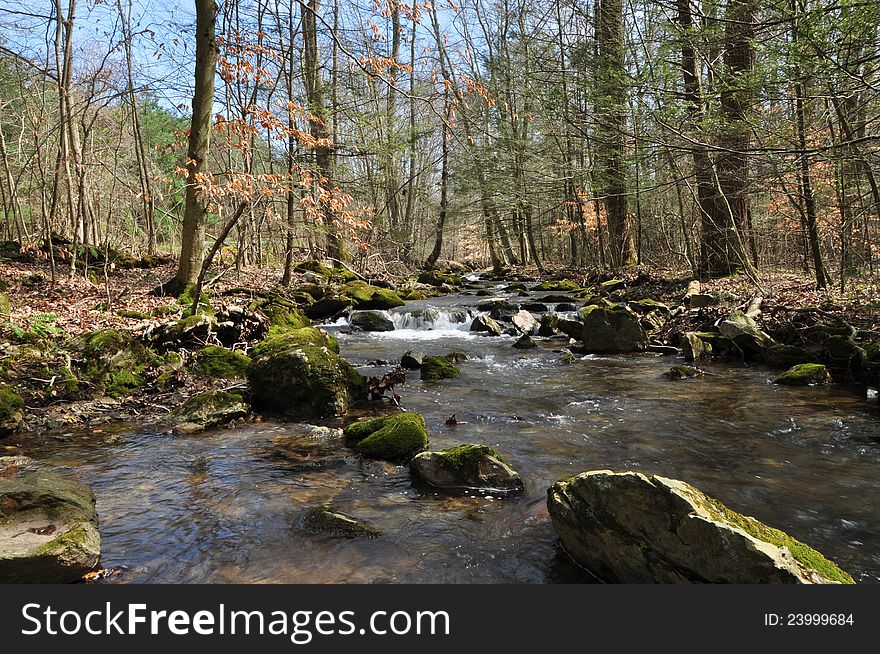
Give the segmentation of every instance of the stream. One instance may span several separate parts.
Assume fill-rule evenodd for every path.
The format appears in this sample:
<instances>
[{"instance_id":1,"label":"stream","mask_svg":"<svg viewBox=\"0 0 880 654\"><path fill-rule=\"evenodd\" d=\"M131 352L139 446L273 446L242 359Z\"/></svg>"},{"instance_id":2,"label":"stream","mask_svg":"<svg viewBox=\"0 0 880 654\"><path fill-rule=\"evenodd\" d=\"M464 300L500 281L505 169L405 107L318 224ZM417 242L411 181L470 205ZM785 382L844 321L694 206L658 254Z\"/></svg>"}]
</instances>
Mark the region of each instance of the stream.
<instances>
[{"instance_id":1,"label":"stream","mask_svg":"<svg viewBox=\"0 0 880 654\"><path fill-rule=\"evenodd\" d=\"M514 497L469 495L451 496L412 482L407 468L358 458L336 443L316 440L303 425L265 420L188 437L159 433L147 424L109 426L102 431L61 433L27 452L43 466L93 486L101 523L102 567L125 567L117 582L452 583L579 583L593 581L559 548L545 506L547 488L560 477L592 469L639 470L685 480L740 512L753 515L820 550L861 582L880 582L880 432L876 406L846 386L792 388L771 385L774 370L744 364L708 362L704 378L671 382L660 375L681 359L653 354L579 357L574 363L559 362L562 339L537 339L538 349L517 350L512 336L488 337L467 331L477 303L485 298L459 294L408 304L390 313L398 329L382 333L347 333L344 319L327 327L339 335L341 354L364 374L380 374L391 366L369 367L376 358L394 362L409 349L440 355L456 350L467 354L460 378L424 384L415 371L398 390L407 409L425 415L433 450L465 443L485 443L500 451L525 480L525 493ZM305 508L325 503L371 524L384 534L376 539L341 540L307 534L299 524ZM284 443L304 456L279 456L278 443ZM443 421L455 411L459 424L448 428Z\"/></svg>"}]
</instances>

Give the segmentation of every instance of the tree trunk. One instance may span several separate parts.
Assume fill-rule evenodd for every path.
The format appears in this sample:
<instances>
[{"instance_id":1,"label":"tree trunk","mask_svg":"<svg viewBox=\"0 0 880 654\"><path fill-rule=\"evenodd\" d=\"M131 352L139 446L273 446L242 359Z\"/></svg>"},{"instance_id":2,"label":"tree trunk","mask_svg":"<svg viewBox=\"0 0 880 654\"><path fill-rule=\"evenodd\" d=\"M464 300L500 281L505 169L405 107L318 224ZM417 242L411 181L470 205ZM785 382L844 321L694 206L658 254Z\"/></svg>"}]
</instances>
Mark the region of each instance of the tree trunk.
<instances>
[{"instance_id":1,"label":"tree trunk","mask_svg":"<svg viewBox=\"0 0 880 654\"><path fill-rule=\"evenodd\" d=\"M599 54L596 76L597 96L597 155L602 167L600 181L607 217L609 236L609 248L612 266L620 267L632 264L634 246L628 213L625 138L627 120L625 50L623 24L623 0L602 0L599 12L596 31Z\"/></svg>"},{"instance_id":2,"label":"tree trunk","mask_svg":"<svg viewBox=\"0 0 880 654\"><path fill-rule=\"evenodd\" d=\"M198 189L208 174L208 161L211 129L215 71L218 54L215 38L215 21L218 7L213 0L195 0L196 14L196 37L195 88L192 105L192 114L187 153L187 178L180 258L177 274L162 287L165 294L177 295L188 285L197 281L204 255L204 247L209 199Z\"/></svg>"}]
</instances>

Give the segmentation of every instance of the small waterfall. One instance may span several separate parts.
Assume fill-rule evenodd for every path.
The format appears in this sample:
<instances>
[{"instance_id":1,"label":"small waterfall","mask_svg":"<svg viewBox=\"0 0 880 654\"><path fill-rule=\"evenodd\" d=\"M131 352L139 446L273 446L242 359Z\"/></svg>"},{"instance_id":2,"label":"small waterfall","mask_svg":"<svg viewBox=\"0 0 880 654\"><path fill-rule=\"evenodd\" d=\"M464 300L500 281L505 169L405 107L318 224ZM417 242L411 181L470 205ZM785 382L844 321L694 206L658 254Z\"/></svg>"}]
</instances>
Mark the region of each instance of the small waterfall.
<instances>
[{"instance_id":1,"label":"small waterfall","mask_svg":"<svg viewBox=\"0 0 880 654\"><path fill-rule=\"evenodd\" d=\"M469 331L474 316L468 310L455 308L449 309L443 309L432 307L422 309L406 312L394 313L390 316L397 330L416 330L423 331L427 330L448 331Z\"/></svg>"}]
</instances>

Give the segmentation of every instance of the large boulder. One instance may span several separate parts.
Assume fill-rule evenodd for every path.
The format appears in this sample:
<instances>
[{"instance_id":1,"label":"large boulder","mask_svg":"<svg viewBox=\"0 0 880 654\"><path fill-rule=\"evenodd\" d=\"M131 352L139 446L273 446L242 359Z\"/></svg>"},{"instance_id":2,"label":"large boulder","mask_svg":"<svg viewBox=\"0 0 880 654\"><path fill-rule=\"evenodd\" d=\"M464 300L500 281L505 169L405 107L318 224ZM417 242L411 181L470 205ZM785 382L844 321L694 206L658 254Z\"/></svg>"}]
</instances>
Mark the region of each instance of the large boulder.
<instances>
[{"instance_id":1,"label":"large boulder","mask_svg":"<svg viewBox=\"0 0 880 654\"><path fill-rule=\"evenodd\" d=\"M761 354L765 349L777 344L774 340L760 329L754 319L739 310L733 310L726 318L719 322L718 327L720 334L730 340L743 351L752 354Z\"/></svg>"},{"instance_id":2,"label":"large boulder","mask_svg":"<svg viewBox=\"0 0 880 654\"><path fill-rule=\"evenodd\" d=\"M428 446L428 435L424 419L421 415L413 413L402 413L353 423L344 428L344 434L347 442L354 446L355 450L367 458L381 459L396 462L405 462Z\"/></svg>"},{"instance_id":3,"label":"large boulder","mask_svg":"<svg viewBox=\"0 0 880 654\"><path fill-rule=\"evenodd\" d=\"M538 323L534 316L527 310L520 310L513 316L511 320L518 330L524 334L529 334L534 332L538 326Z\"/></svg>"},{"instance_id":4,"label":"large boulder","mask_svg":"<svg viewBox=\"0 0 880 654\"><path fill-rule=\"evenodd\" d=\"M487 491L514 492L523 490L523 483L516 471L511 468L495 450L485 445L463 445L455 448L418 454L411 460L410 467L414 474L431 485L441 488L456 490L473 489Z\"/></svg>"},{"instance_id":5,"label":"large boulder","mask_svg":"<svg viewBox=\"0 0 880 654\"><path fill-rule=\"evenodd\" d=\"M212 379L239 379L245 377L247 367L251 360L248 356L240 352L217 346L207 346L195 354L192 367L193 371L200 376Z\"/></svg>"},{"instance_id":6,"label":"large boulder","mask_svg":"<svg viewBox=\"0 0 880 654\"><path fill-rule=\"evenodd\" d=\"M349 299L354 308L360 310L386 310L405 305L403 301L398 294L391 290L374 286L362 281L352 281L340 287L339 292L340 297Z\"/></svg>"},{"instance_id":7,"label":"large boulder","mask_svg":"<svg viewBox=\"0 0 880 654\"><path fill-rule=\"evenodd\" d=\"M449 378L454 378L460 376L461 372L454 364L444 357L434 356L427 356L422 359L420 378L426 381L437 381Z\"/></svg>"},{"instance_id":8,"label":"large boulder","mask_svg":"<svg viewBox=\"0 0 880 654\"><path fill-rule=\"evenodd\" d=\"M372 332L380 332L393 331L395 327L391 319L385 314L379 311L356 311L351 314L350 319L350 325L363 331Z\"/></svg>"},{"instance_id":9,"label":"large boulder","mask_svg":"<svg viewBox=\"0 0 880 654\"><path fill-rule=\"evenodd\" d=\"M584 345L584 350L596 353L615 353L641 351L646 349L648 341L645 331L641 325L637 314L625 307L602 307L591 305L580 312L582 327L580 338Z\"/></svg>"},{"instance_id":10,"label":"large boulder","mask_svg":"<svg viewBox=\"0 0 880 654\"><path fill-rule=\"evenodd\" d=\"M850 576L810 547L752 517L740 515L685 482L636 472L617 472L599 470L561 479L548 490L548 508L553 525L565 548L575 561L605 582L623 583L854 583Z\"/></svg>"},{"instance_id":11,"label":"large boulder","mask_svg":"<svg viewBox=\"0 0 880 654\"><path fill-rule=\"evenodd\" d=\"M46 471L11 477L0 477L0 583L73 583L97 566L100 555L100 538L94 495L89 487Z\"/></svg>"},{"instance_id":12,"label":"large boulder","mask_svg":"<svg viewBox=\"0 0 880 654\"><path fill-rule=\"evenodd\" d=\"M81 355L74 363L73 370L79 378L86 381L95 389L116 397L122 397L144 386L147 382L151 369L159 367L163 362L156 354L126 332L110 329L91 332L84 335L75 343L75 348Z\"/></svg>"},{"instance_id":13,"label":"large boulder","mask_svg":"<svg viewBox=\"0 0 880 654\"><path fill-rule=\"evenodd\" d=\"M476 316L472 322L469 331L485 333L494 336L500 336L504 330L495 320L488 316Z\"/></svg>"},{"instance_id":14,"label":"large boulder","mask_svg":"<svg viewBox=\"0 0 880 654\"><path fill-rule=\"evenodd\" d=\"M24 403L22 398L13 386L0 383L0 439L12 434L17 429L23 418Z\"/></svg>"},{"instance_id":15,"label":"large boulder","mask_svg":"<svg viewBox=\"0 0 880 654\"><path fill-rule=\"evenodd\" d=\"M195 433L226 424L236 419L247 415L249 408L240 394L221 391L208 391L194 396L175 409L169 417L172 429L176 433L184 434Z\"/></svg>"},{"instance_id":16,"label":"large boulder","mask_svg":"<svg viewBox=\"0 0 880 654\"><path fill-rule=\"evenodd\" d=\"M251 402L255 408L298 419L339 415L345 413L353 402L366 398L367 392L366 379L336 353L331 343L321 344L309 341L322 339L325 332L312 328L304 328L293 333L269 339L254 349L254 357L247 371L251 392ZM302 333L303 340L295 338Z\"/></svg>"}]
</instances>

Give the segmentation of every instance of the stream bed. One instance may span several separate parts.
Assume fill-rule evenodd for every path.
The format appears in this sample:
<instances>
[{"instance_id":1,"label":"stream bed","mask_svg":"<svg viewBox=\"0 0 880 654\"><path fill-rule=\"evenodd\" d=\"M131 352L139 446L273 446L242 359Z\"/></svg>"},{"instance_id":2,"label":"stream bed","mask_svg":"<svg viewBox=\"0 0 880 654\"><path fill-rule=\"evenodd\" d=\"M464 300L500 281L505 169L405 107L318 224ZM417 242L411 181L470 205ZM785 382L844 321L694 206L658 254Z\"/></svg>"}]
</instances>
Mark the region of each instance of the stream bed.
<instances>
[{"instance_id":1,"label":"stream bed","mask_svg":"<svg viewBox=\"0 0 880 654\"><path fill-rule=\"evenodd\" d=\"M304 425L263 421L191 436L158 433L148 425L117 425L100 432L63 433L27 453L46 467L93 486L101 523L102 567L125 567L118 582L453 583L550 583L591 582L591 576L571 563L557 543L545 506L547 488L560 477L592 469L641 470L687 481L740 512L753 515L822 551L860 582L880 582L880 443L876 403L843 386L792 388L771 385L774 370L742 364L706 363L704 378L670 382L660 375L681 359L653 354L578 357L573 363L559 362L563 340L537 339L538 349L514 350L512 336L486 337L467 330L479 297L458 295L411 303L391 313L398 330L381 333L345 333L345 320L328 327L338 333L342 355L367 376L389 369L367 365L378 358L395 362L409 349L440 355L456 350L468 354L460 378L424 384L415 371L398 390L405 408L425 415L433 450L465 443L484 443L496 448L523 477L526 492L514 497L448 495L412 482L407 468L358 458L342 446L314 442L316 450L327 450L320 466L278 455L277 443L293 441L311 448ZM339 540L305 533L299 522L306 508L327 503L380 529L377 539ZM459 424L450 428L443 423L454 412Z\"/></svg>"}]
</instances>

